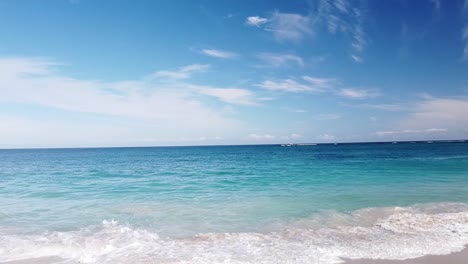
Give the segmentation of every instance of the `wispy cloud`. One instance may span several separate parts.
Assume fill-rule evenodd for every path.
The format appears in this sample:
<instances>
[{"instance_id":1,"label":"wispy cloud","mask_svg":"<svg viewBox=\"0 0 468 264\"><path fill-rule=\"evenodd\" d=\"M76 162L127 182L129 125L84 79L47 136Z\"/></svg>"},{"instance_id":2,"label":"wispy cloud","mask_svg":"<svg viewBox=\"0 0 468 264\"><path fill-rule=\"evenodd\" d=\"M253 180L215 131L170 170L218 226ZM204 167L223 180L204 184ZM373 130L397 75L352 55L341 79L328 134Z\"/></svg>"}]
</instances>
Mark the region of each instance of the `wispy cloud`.
<instances>
[{"instance_id":1,"label":"wispy cloud","mask_svg":"<svg viewBox=\"0 0 468 264\"><path fill-rule=\"evenodd\" d=\"M276 67L276 68L280 67L297 66L304 66L304 62L302 58L299 56L293 54L283 53L261 53L257 55L257 58L265 63L265 64L260 66L272 67Z\"/></svg>"},{"instance_id":2,"label":"wispy cloud","mask_svg":"<svg viewBox=\"0 0 468 264\"><path fill-rule=\"evenodd\" d=\"M463 57L464 59L468 59L468 25L465 25L464 29L462 31L462 39L464 42L464 46Z\"/></svg>"},{"instance_id":3,"label":"wispy cloud","mask_svg":"<svg viewBox=\"0 0 468 264\"><path fill-rule=\"evenodd\" d=\"M339 90L338 95L349 98L354 99L363 99L375 97L379 95L379 93L374 90L360 89L348 88L344 88Z\"/></svg>"},{"instance_id":4,"label":"wispy cloud","mask_svg":"<svg viewBox=\"0 0 468 264\"><path fill-rule=\"evenodd\" d=\"M300 82L290 79L288 79L277 81L266 80L256 86L272 91L295 92L319 92L331 88L336 81L335 79L327 78L320 78L307 76L303 76L304 82Z\"/></svg>"},{"instance_id":5,"label":"wispy cloud","mask_svg":"<svg viewBox=\"0 0 468 264\"><path fill-rule=\"evenodd\" d=\"M430 0L430 2L434 5L434 9L436 12L440 11L441 5L441 4L440 0Z\"/></svg>"},{"instance_id":6,"label":"wispy cloud","mask_svg":"<svg viewBox=\"0 0 468 264\"><path fill-rule=\"evenodd\" d=\"M414 104L410 113L402 122L402 126L418 128L427 126L436 127L441 127L453 129L457 129L466 128L468 125L468 97L462 97L444 98L438 98L434 97L429 99L423 100Z\"/></svg>"},{"instance_id":7,"label":"wispy cloud","mask_svg":"<svg viewBox=\"0 0 468 264\"><path fill-rule=\"evenodd\" d=\"M305 137L302 135L297 133L294 133L290 134L288 137L287 135L287 139L299 139Z\"/></svg>"},{"instance_id":8,"label":"wispy cloud","mask_svg":"<svg viewBox=\"0 0 468 264\"><path fill-rule=\"evenodd\" d=\"M201 53L212 57L226 59L232 59L238 57L238 54L233 52L221 50L213 49L203 49L202 48Z\"/></svg>"},{"instance_id":9,"label":"wispy cloud","mask_svg":"<svg viewBox=\"0 0 468 264\"><path fill-rule=\"evenodd\" d=\"M203 72L209 69L210 67L209 65L203 64L194 64L182 67L175 71L167 71L169 70L158 71L150 75L149 78L162 78L160 77L177 80L186 79L190 78L193 73Z\"/></svg>"},{"instance_id":10,"label":"wispy cloud","mask_svg":"<svg viewBox=\"0 0 468 264\"><path fill-rule=\"evenodd\" d=\"M253 133L248 135L248 138L258 140L271 140L276 138L276 136L268 134L259 134Z\"/></svg>"},{"instance_id":11,"label":"wispy cloud","mask_svg":"<svg viewBox=\"0 0 468 264\"><path fill-rule=\"evenodd\" d=\"M465 24L463 28L462 29L462 33L461 35L463 43L464 41L463 58L464 60L468 60L468 0L465 0L463 8L464 14Z\"/></svg>"},{"instance_id":12,"label":"wispy cloud","mask_svg":"<svg viewBox=\"0 0 468 264\"><path fill-rule=\"evenodd\" d=\"M316 120L322 121L329 120L333 120L340 119L341 117L341 115L336 113L330 113L326 114L323 114L317 115L313 118Z\"/></svg>"},{"instance_id":13,"label":"wispy cloud","mask_svg":"<svg viewBox=\"0 0 468 264\"><path fill-rule=\"evenodd\" d=\"M297 81L290 79L285 79L287 80L277 81L272 81L268 80L256 85L267 90L273 91L294 92L309 92L316 91L318 90L314 88L304 84L298 83Z\"/></svg>"},{"instance_id":14,"label":"wispy cloud","mask_svg":"<svg viewBox=\"0 0 468 264\"><path fill-rule=\"evenodd\" d=\"M182 136L189 130L191 136L210 131L211 135L204 134L203 136L228 135L240 128L240 122L235 120L230 116L225 116L222 111L224 104L218 106L211 104L207 104L202 96L209 96L225 103L246 105L253 104L254 94L246 89L203 86L178 81L167 83L155 82L153 78L175 78L176 80L187 79L191 73L203 71L208 66L196 64L181 68L177 71L160 71L155 74L140 79L111 82L77 79L60 73L58 64L53 61L41 59L15 58L0 59L0 103L29 105L36 107L44 107L68 113L92 115L95 119L103 116L132 126L139 123L138 128L129 129L123 134L127 137L131 135L145 137L149 134L163 138L169 136ZM31 127L24 122L32 125L31 120L17 122L19 127L16 134L11 131L4 130L0 131L0 136L6 140L13 142L13 137L20 143L21 137L15 135L29 135L27 131L19 131L19 129ZM70 124L63 123L47 125L55 131L69 132ZM110 126L102 129L104 131L121 130ZM74 137L84 139L77 133L73 133ZM87 123L83 127L93 127L93 124ZM52 137L48 142L56 142ZM127 138L118 142L127 142Z\"/></svg>"},{"instance_id":15,"label":"wispy cloud","mask_svg":"<svg viewBox=\"0 0 468 264\"><path fill-rule=\"evenodd\" d=\"M420 130L413 130L409 129L396 131L380 131L375 133L376 135L381 136L395 135L410 134L432 133L441 133L449 131L447 130L449 129L441 128L428 128L430 129Z\"/></svg>"},{"instance_id":16,"label":"wispy cloud","mask_svg":"<svg viewBox=\"0 0 468 264\"><path fill-rule=\"evenodd\" d=\"M298 81L293 79L275 80L266 80L256 85L266 90L275 91L296 93L313 92L327 92L337 94L337 95L351 99L366 99L376 97L380 95L378 91L374 89L341 88L342 84L336 79L332 78L323 78L307 76L303 76L302 81Z\"/></svg>"},{"instance_id":17,"label":"wispy cloud","mask_svg":"<svg viewBox=\"0 0 468 264\"><path fill-rule=\"evenodd\" d=\"M363 59L359 56L352 54L351 57L354 61L358 63L362 63L363 61Z\"/></svg>"},{"instance_id":18,"label":"wispy cloud","mask_svg":"<svg viewBox=\"0 0 468 264\"><path fill-rule=\"evenodd\" d=\"M311 22L311 20L308 16L304 16L299 14L286 13L274 12L270 19L270 27L266 30L272 31L274 35L278 40L282 40L297 41L302 40L305 36L310 35L313 33Z\"/></svg>"},{"instance_id":19,"label":"wispy cloud","mask_svg":"<svg viewBox=\"0 0 468 264\"><path fill-rule=\"evenodd\" d=\"M392 122L393 129L386 131L382 131L376 132L376 135L383 136L391 136L397 138L408 138L435 137L433 136L455 138L466 137L466 127L468 127L468 96L446 97L436 97L431 96L420 98L416 101L403 104L364 105L360 105L365 107L390 111L404 111L402 115L396 120Z\"/></svg>"},{"instance_id":20,"label":"wispy cloud","mask_svg":"<svg viewBox=\"0 0 468 264\"><path fill-rule=\"evenodd\" d=\"M301 134L297 133L292 133L288 135L281 136L280 139L290 141L296 141L305 137Z\"/></svg>"},{"instance_id":21,"label":"wispy cloud","mask_svg":"<svg viewBox=\"0 0 468 264\"><path fill-rule=\"evenodd\" d=\"M283 109L288 112L293 113L305 113L309 112L307 110L298 108L284 107Z\"/></svg>"},{"instance_id":22,"label":"wispy cloud","mask_svg":"<svg viewBox=\"0 0 468 264\"><path fill-rule=\"evenodd\" d=\"M324 23L331 34L341 33L350 37L352 50L350 55L353 60L359 63L363 62L362 54L368 43L368 38L364 30L365 12L363 5L363 1L358 1L356 6L351 4L353 3L343 0L322 0L319 2L318 15L320 20Z\"/></svg>"},{"instance_id":23,"label":"wispy cloud","mask_svg":"<svg viewBox=\"0 0 468 264\"><path fill-rule=\"evenodd\" d=\"M246 22L247 25L252 26L259 27L263 29L272 33L277 40L284 41L292 41L296 42L302 40L304 37L312 35L313 31L313 25L312 21L310 17L299 14L291 13L283 13L274 11L268 18L264 18L256 16L247 17Z\"/></svg>"},{"instance_id":24,"label":"wispy cloud","mask_svg":"<svg viewBox=\"0 0 468 264\"><path fill-rule=\"evenodd\" d=\"M328 89L332 88L339 83L336 79L332 78L322 78L307 76L303 76L303 79L313 87L316 89L322 89L320 90Z\"/></svg>"},{"instance_id":25,"label":"wispy cloud","mask_svg":"<svg viewBox=\"0 0 468 264\"><path fill-rule=\"evenodd\" d=\"M325 26L326 30L331 34L341 33L347 36L350 40L350 58L359 63L363 62L362 55L369 42L365 29L365 23L366 13L364 1L328 0L320 0L318 4L318 8L307 10L307 14L291 13L273 12L267 17L251 16L246 18L246 25L253 26L271 32L276 39L280 41L287 41L298 42L313 35L320 27Z\"/></svg>"},{"instance_id":26,"label":"wispy cloud","mask_svg":"<svg viewBox=\"0 0 468 264\"><path fill-rule=\"evenodd\" d=\"M200 94L209 96L214 97L224 102L231 104L251 105L255 105L253 97L254 97L252 92L246 89L234 88L218 88L206 86L191 85L187 86L193 89Z\"/></svg>"},{"instance_id":27,"label":"wispy cloud","mask_svg":"<svg viewBox=\"0 0 468 264\"><path fill-rule=\"evenodd\" d=\"M363 104L354 105L352 106L356 107L364 108L381 110L388 111L408 111L412 108L408 106L401 104L393 104L389 103L391 104Z\"/></svg>"},{"instance_id":28,"label":"wispy cloud","mask_svg":"<svg viewBox=\"0 0 468 264\"><path fill-rule=\"evenodd\" d=\"M318 139L325 141L332 141L336 139L337 138L333 135L329 134L322 134L318 136Z\"/></svg>"}]
</instances>

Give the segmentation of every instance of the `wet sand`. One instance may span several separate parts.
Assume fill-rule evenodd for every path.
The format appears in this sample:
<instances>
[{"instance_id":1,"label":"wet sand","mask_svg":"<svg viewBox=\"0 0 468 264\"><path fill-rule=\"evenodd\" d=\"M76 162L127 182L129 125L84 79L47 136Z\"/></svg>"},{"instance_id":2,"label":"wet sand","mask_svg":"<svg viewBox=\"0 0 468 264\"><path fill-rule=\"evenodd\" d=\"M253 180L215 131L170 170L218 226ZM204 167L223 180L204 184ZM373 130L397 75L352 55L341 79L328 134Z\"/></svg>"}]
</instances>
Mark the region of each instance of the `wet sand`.
<instances>
[{"instance_id":1,"label":"wet sand","mask_svg":"<svg viewBox=\"0 0 468 264\"><path fill-rule=\"evenodd\" d=\"M355 260L346 259L345 264L468 264L468 250L465 246L465 249L459 252L454 253L447 255L430 255L418 258L413 259L401 260L383 260L361 259L353 259Z\"/></svg>"},{"instance_id":2,"label":"wet sand","mask_svg":"<svg viewBox=\"0 0 468 264\"><path fill-rule=\"evenodd\" d=\"M447 255L430 255L418 258L403 260L384 260L362 259L343 259L345 260L344 264L468 264L468 248L465 248L463 251L454 253ZM23 260L12 261L4 262L0 262L0 264L59 264L64 263L64 259L57 257L41 257L43 258L38 258ZM79 262L69 261L65 261L65 263L70 264L79 264Z\"/></svg>"}]
</instances>

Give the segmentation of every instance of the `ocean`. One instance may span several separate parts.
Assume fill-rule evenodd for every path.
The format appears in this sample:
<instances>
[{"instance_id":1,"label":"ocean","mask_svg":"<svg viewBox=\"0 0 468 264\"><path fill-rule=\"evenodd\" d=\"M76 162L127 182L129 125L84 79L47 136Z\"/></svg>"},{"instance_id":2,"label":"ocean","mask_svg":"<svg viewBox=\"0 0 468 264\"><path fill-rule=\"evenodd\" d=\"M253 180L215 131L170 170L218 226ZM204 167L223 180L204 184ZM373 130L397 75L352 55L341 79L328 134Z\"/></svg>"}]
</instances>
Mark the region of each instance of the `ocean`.
<instances>
[{"instance_id":1,"label":"ocean","mask_svg":"<svg viewBox=\"0 0 468 264\"><path fill-rule=\"evenodd\" d=\"M0 262L19 261L14 263L338 263L344 258L404 259L431 254L445 254L462 249L468 242L468 143L458 142L408 142L399 144L385 143L327 144L285 147L277 145L117 148L47 149L22 149L0 150Z\"/></svg>"}]
</instances>

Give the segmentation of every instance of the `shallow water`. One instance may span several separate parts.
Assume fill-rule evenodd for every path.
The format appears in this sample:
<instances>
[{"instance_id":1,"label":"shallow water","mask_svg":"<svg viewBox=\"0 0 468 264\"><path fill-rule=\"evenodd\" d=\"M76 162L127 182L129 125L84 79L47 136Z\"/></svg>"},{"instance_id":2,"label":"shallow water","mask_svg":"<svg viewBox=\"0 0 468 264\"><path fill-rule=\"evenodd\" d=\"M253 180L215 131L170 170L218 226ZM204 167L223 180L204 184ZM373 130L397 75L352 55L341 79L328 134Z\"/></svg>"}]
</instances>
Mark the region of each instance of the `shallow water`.
<instances>
[{"instance_id":1,"label":"shallow water","mask_svg":"<svg viewBox=\"0 0 468 264\"><path fill-rule=\"evenodd\" d=\"M348 144L286 147L276 146L245 146L76 149L0 150L0 261L23 261L54 263L328 263L338 262L341 257L362 257L399 259L437 253L448 253L459 249L468 242L468 143L401 144Z\"/></svg>"}]
</instances>

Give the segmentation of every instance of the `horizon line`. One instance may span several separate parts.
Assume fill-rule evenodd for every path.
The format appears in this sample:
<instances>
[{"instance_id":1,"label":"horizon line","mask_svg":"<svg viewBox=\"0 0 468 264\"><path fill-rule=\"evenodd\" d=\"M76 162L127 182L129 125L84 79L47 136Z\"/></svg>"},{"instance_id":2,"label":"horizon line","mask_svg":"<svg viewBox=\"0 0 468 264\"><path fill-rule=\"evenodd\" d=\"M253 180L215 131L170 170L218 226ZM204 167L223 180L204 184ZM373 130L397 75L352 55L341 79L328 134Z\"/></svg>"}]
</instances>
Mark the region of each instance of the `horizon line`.
<instances>
[{"instance_id":1,"label":"horizon line","mask_svg":"<svg viewBox=\"0 0 468 264\"><path fill-rule=\"evenodd\" d=\"M246 146L273 146L277 145L290 144L294 146L298 146L302 147L318 145L328 145L351 144L368 144L401 143L467 143L468 139L445 139L439 140L435 139L433 140L429 139L427 140L405 140L397 141L393 140L381 141L366 141L344 142L312 142L308 143L304 142L290 143L275 143L253 144L222 144L200 145L159 145L137 146L101 146L69 147L36 147L0 148L0 150L42 150L65 149L101 149L124 148L164 148L187 147L213 147Z\"/></svg>"}]
</instances>

